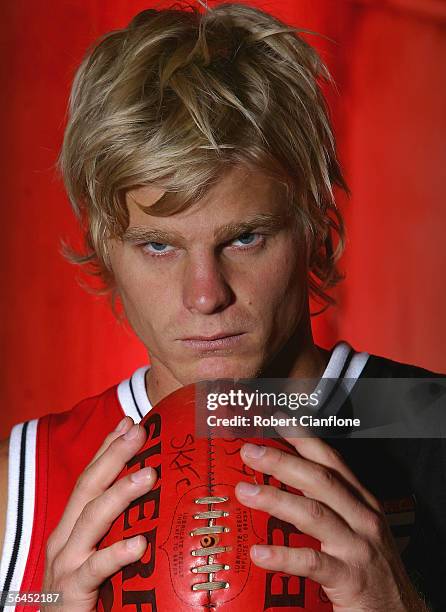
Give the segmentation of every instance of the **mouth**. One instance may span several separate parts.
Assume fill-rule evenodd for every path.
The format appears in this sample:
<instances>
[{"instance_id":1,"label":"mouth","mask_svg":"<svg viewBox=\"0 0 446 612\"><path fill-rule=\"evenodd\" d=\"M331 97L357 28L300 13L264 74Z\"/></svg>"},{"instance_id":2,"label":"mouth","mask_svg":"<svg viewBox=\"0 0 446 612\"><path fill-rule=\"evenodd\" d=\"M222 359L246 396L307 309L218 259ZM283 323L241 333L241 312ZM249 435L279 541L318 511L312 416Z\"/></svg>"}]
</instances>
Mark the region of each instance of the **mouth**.
<instances>
[{"instance_id":1,"label":"mouth","mask_svg":"<svg viewBox=\"0 0 446 612\"><path fill-rule=\"evenodd\" d=\"M225 349L235 347L240 341L245 334L245 332L237 332L235 333L220 333L209 336L194 336L180 339L181 343L189 348L202 351Z\"/></svg>"}]
</instances>

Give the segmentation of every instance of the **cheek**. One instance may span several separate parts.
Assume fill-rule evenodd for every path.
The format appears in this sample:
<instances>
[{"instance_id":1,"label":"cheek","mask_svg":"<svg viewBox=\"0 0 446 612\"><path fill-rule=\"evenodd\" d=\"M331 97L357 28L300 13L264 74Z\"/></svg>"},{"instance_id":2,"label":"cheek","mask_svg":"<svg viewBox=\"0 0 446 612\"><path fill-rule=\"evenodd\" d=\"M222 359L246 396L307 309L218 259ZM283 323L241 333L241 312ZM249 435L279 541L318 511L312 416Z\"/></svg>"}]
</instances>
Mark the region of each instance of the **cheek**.
<instances>
[{"instance_id":1,"label":"cheek","mask_svg":"<svg viewBox=\"0 0 446 612\"><path fill-rule=\"evenodd\" d=\"M166 337L165 330L169 328L167 317L166 309L163 305L163 301L157 296L155 298L153 292L145 290L141 283L134 285L130 285L127 282L125 287L122 287L121 298L128 322L136 335L146 347L150 347L151 352L154 354L158 353L163 345L163 340Z\"/></svg>"},{"instance_id":2,"label":"cheek","mask_svg":"<svg viewBox=\"0 0 446 612\"><path fill-rule=\"evenodd\" d=\"M302 301L306 294L307 275L304 259L293 248L291 244L286 248L281 249L274 253L274 257L270 257L261 268L256 270L253 279L250 290L252 300L255 296L255 302L262 307L277 311L296 308L296 303Z\"/></svg>"},{"instance_id":3,"label":"cheek","mask_svg":"<svg viewBox=\"0 0 446 612\"><path fill-rule=\"evenodd\" d=\"M166 282L166 278L160 278L156 276L147 274L147 269L139 259L128 254L115 262L114 273L116 283L128 320L140 338L145 337L165 328L165 323L168 318L169 310L166 305L174 303L174 288L172 283Z\"/></svg>"},{"instance_id":4,"label":"cheek","mask_svg":"<svg viewBox=\"0 0 446 612\"><path fill-rule=\"evenodd\" d=\"M305 262L294 252L289 249L284 249L277 252L260 266L256 266L238 285L239 295L243 297L241 303L245 304L259 336L269 349L274 349L284 341L292 332L301 320L307 292L306 285L306 273Z\"/></svg>"},{"instance_id":5,"label":"cheek","mask_svg":"<svg viewBox=\"0 0 446 612\"><path fill-rule=\"evenodd\" d=\"M143 282L139 276L137 281L132 283L128 277L121 286L121 296L128 315L138 319L156 328L162 320L167 318L168 312L166 305L172 303L173 296L171 287L167 283L157 286L152 283Z\"/></svg>"}]
</instances>

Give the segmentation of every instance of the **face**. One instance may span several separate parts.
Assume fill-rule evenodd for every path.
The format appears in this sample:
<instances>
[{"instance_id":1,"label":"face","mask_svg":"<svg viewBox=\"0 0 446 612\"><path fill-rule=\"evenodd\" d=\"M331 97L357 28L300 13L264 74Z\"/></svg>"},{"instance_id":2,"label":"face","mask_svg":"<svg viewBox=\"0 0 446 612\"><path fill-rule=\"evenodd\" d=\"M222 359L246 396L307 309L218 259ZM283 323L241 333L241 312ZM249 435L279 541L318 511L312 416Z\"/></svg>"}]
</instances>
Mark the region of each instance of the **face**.
<instances>
[{"instance_id":1,"label":"face","mask_svg":"<svg viewBox=\"0 0 446 612\"><path fill-rule=\"evenodd\" d=\"M276 183L259 172L235 166L198 202L185 211L166 217L155 217L143 212L138 205L151 206L162 196L164 191L151 186L136 189L128 193L129 227L121 240L110 240L110 257L116 284L130 324L149 351L153 370L158 378L175 387L206 379L225 378L251 378L259 375L303 321L307 294L303 244L289 216L282 191Z\"/></svg>"}]
</instances>

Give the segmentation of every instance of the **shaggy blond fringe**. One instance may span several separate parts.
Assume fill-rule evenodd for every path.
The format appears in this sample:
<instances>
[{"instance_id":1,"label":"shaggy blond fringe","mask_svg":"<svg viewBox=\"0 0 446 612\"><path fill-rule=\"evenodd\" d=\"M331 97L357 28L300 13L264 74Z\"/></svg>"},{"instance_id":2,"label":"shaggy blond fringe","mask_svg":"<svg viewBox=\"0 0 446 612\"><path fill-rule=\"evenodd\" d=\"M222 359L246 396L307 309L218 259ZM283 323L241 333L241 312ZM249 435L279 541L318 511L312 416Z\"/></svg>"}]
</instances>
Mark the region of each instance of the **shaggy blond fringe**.
<instances>
[{"instance_id":1,"label":"shaggy blond fringe","mask_svg":"<svg viewBox=\"0 0 446 612\"><path fill-rule=\"evenodd\" d=\"M90 272L101 276L105 290L113 289L113 277L107 250L107 238L121 236L129 222L124 196L130 188L155 183L170 192L146 212L152 215L166 216L190 206L205 194L232 165L241 163L260 169L287 187L289 201L306 235L309 269L309 288L312 295L327 306L334 300L325 292L342 279L336 264L344 246L344 228L332 193L335 185L348 192L336 155L334 139L319 81L330 81L330 75L314 49L298 34L303 31L290 26L262 11L242 4L223 4L203 12L192 6L159 10L149 9L138 14L126 28L106 34L88 54L77 71L70 96L69 116L59 163L71 203L85 230L85 252L67 254L72 262L88 266Z\"/></svg>"}]
</instances>

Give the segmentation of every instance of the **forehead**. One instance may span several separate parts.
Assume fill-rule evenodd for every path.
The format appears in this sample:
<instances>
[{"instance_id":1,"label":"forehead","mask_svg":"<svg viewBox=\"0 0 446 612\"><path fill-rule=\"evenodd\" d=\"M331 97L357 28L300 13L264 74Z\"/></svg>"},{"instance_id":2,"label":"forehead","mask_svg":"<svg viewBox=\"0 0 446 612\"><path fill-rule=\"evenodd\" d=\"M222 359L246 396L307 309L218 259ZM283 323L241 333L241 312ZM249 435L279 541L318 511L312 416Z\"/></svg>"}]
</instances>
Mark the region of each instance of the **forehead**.
<instances>
[{"instance_id":1,"label":"forehead","mask_svg":"<svg viewBox=\"0 0 446 612\"><path fill-rule=\"evenodd\" d=\"M284 185L272 179L259 170L240 166L236 166L227 171L205 195L204 197L185 210L166 217L153 216L141 210L141 206L150 208L167 192L163 189L154 185L139 187L128 192L126 196L126 200L129 213L129 226L136 225L147 225L166 228L170 227L179 229L183 226L208 227L231 221L242 221L247 217L260 213L271 213L278 214L286 212L286 198Z\"/></svg>"}]
</instances>

